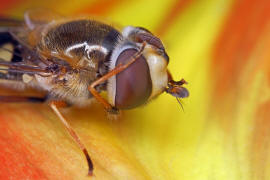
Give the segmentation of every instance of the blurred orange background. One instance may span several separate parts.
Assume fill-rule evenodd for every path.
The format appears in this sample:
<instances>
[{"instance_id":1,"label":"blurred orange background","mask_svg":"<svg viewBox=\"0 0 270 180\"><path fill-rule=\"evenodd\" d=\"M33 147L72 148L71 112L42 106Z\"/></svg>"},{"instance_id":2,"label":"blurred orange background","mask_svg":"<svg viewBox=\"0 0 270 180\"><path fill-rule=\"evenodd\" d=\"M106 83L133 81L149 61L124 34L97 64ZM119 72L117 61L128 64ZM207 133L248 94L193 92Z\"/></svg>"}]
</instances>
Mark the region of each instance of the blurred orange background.
<instances>
[{"instance_id":1,"label":"blurred orange background","mask_svg":"<svg viewBox=\"0 0 270 180\"><path fill-rule=\"evenodd\" d=\"M185 110L183 112L174 98L164 94L146 106L133 110L123 112L122 118L115 121L109 120L99 104L85 109L70 108L63 111L71 124L81 137L87 146L95 165L95 179L137 179L178 180L225 179L265 180L270 178L269 142L270 134L270 55L269 51L270 43L270 1L264 0L166 0L128 0L79 0L75 1L63 0L54 1L16 0L0 1L0 15L22 18L24 12L28 9L40 7L51 9L66 16L86 15L104 18L109 21L123 26L132 25L145 27L161 38L164 43L170 58L169 68L176 80L183 78L190 83L186 86L190 92L190 97L182 100ZM50 110L46 105L16 104L0 104L0 179L86 179L87 167L83 155L69 137L55 115Z\"/></svg>"}]
</instances>

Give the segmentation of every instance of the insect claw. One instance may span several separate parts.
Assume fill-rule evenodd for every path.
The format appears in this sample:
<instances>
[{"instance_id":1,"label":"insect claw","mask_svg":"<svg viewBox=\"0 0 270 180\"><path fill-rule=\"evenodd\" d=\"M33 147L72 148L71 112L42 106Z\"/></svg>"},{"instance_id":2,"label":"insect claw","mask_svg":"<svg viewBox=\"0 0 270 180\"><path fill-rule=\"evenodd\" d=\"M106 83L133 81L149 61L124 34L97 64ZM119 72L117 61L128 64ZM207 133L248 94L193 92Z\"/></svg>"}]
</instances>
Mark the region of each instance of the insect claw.
<instances>
[{"instance_id":1,"label":"insect claw","mask_svg":"<svg viewBox=\"0 0 270 180\"><path fill-rule=\"evenodd\" d=\"M115 115L119 114L119 110L115 107L111 107L110 109L106 109L107 112L111 114L115 114Z\"/></svg>"},{"instance_id":2,"label":"insect claw","mask_svg":"<svg viewBox=\"0 0 270 180\"><path fill-rule=\"evenodd\" d=\"M83 152L85 155L88 165L88 176L93 176L93 171L94 167L93 169L93 164L91 159L89 155L87 150L85 149L84 148Z\"/></svg>"},{"instance_id":3,"label":"insect claw","mask_svg":"<svg viewBox=\"0 0 270 180\"><path fill-rule=\"evenodd\" d=\"M93 176L93 171L91 170L88 171L88 176Z\"/></svg>"}]
</instances>

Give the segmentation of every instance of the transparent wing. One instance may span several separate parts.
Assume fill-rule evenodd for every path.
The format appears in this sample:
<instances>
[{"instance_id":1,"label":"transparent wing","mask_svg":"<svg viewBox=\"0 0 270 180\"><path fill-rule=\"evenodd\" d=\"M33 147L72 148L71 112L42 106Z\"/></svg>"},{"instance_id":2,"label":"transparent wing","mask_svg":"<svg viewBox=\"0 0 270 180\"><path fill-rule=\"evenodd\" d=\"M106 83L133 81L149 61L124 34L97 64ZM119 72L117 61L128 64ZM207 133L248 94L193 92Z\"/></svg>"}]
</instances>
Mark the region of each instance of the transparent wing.
<instances>
[{"instance_id":1,"label":"transparent wing","mask_svg":"<svg viewBox=\"0 0 270 180\"><path fill-rule=\"evenodd\" d=\"M38 66L38 62L39 58L35 55L34 51L32 51L28 49L15 39L13 37L9 32L0 32L0 79L22 81L23 79L24 74L30 75L47 72L45 67L42 67Z\"/></svg>"},{"instance_id":2,"label":"transparent wing","mask_svg":"<svg viewBox=\"0 0 270 180\"><path fill-rule=\"evenodd\" d=\"M64 18L62 16L49 10L45 9L32 9L34 10L29 10L25 12L24 17L24 19L15 19L3 17L0 17L0 32L9 32L13 37L15 39L21 44L30 49L32 49L40 39L41 37L41 32L44 27L48 24Z\"/></svg>"},{"instance_id":3,"label":"transparent wing","mask_svg":"<svg viewBox=\"0 0 270 180\"><path fill-rule=\"evenodd\" d=\"M61 19L64 17L52 11L47 9L42 9L42 8L40 9L34 9L26 11L24 15L24 19L27 26L30 30L34 30L36 28L40 26L45 25L54 21Z\"/></svg>"}]
</instances>

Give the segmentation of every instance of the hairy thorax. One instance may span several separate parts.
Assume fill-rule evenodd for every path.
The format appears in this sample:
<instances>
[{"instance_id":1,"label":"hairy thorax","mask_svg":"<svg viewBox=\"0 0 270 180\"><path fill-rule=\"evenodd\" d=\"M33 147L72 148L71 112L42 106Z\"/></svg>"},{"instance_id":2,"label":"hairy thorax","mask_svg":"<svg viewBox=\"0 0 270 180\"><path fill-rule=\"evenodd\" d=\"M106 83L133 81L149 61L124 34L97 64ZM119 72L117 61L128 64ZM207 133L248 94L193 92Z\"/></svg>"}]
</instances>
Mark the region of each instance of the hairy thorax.
<instances>
[{"instance_id":1,"label":"hairy thorax","mask_svg":"<svg viewBox=\"0 0 270 180\"><path fill-rule=\"evenodd\" d=\"M93 77L95 76L95 72L80 72L74 71L72 72L67 72L69 73L55 75L48 77L39 75L35 75L35 79L38 83L40 87L41 88L49 92L49 95L55 99L64 99L68 102L73 104L82 105L87 104L89 98L93 97L92 96L88 90L88 85L94 80L85 77Z\"/></svg>"},{"instance_id":2,"label":"hairy thorax","mask_svg":"<svg viewBox=\"0 0 270 180\"><path fill-rule=\"evenodd\" d=\"M94 81L108 72L108 61L115 44L121 38L119 32L111 27L104 24L89 20L80 20L58 24L54 24L44 29L41 40L37 44L37 50L44 58L49 59L56 68L48 66L47 68L51 68L53 71L53 75L47 77L45 76L35 75L36 81L40 83L41 88L47 90L50 95L60 99L64 99L71 103L82 104L88 99L92 97L88 90L88 86ZM99 92L105 88L105 83L95 87Z\"/></svg>"}]
</instances>

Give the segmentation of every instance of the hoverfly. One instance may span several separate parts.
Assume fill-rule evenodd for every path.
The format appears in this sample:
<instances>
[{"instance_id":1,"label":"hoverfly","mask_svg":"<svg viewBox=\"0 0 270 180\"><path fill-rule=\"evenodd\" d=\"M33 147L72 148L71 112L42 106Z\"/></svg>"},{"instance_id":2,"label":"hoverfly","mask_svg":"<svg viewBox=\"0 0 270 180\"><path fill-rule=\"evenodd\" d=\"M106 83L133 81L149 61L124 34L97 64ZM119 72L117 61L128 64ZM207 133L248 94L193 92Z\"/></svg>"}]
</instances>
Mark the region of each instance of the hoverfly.
<instances>
[{"instance_id":1,"label":"hoverfly","mask_svg":"<svg viewBox=\"0 0 270 180\"><path fill-rule=\"evenodd\" d=\"M0 19L0 52L6 51L11 54L9 59L0 56L0 79L4 80L15 87L29 87L48 92L44 98L36 97L8 96L0 96L0 102L46 102L57 115L79 147L84 153L88 163L89 171L90 176L93 172L93 164L87 151L84 145L58 109L68 104L80 106L86 105L89 99L94 98L103 105L104 109L110 113L117 113L119 110L135 108L148 102L162 93L166 92L177 98L184 98L189 95L188 90L182 86L187 82L184 80L174 81L167 68L169 58L160 39L144 28L130 26L124 27L121 31L108 24L86 18L69 18L63 17L51 12L39 10L31 10L24 13L24 20L19 20L3 18ZM107 91L107 99L104 99L99 93L103 91Z\"/></svg>"}]
</instances>

